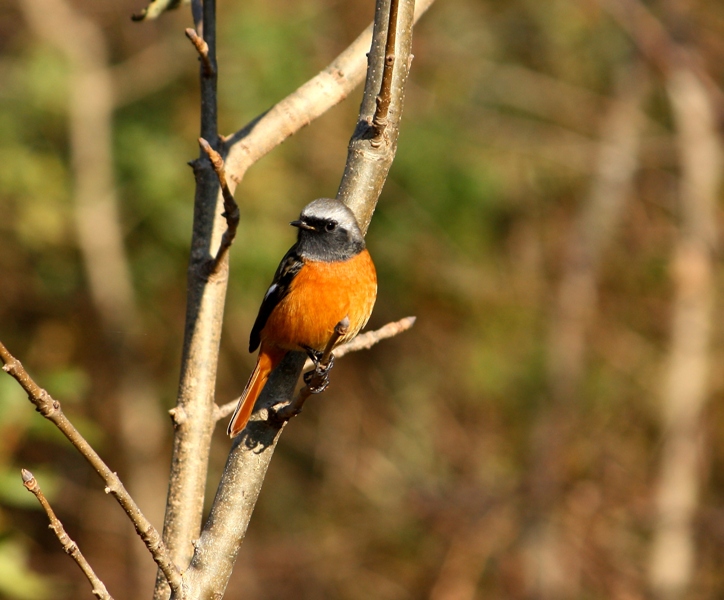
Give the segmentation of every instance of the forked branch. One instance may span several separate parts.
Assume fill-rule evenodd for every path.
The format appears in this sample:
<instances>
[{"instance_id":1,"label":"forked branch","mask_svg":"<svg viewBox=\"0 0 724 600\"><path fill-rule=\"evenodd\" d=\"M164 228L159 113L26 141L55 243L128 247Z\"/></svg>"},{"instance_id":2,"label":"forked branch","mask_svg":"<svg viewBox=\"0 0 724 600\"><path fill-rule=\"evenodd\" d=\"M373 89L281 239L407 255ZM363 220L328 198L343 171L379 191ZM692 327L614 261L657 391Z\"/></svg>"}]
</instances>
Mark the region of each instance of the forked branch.
<instances>
[{"instance_id":1,"label":"forked branch","mask_svg":"<svg viewBox=\"0 0 724 600\"><path fill-rule=\"evenodd\" d=\"M417 318L413 316L409 316L394 322L389 323L379 329L360 334L351 340L335 348L334 353L335 359L341 358L347 354L361 350L365 350L370 348L379 342L390 338L410 329L414 324ZM229 416L238 404L238 398L217 407L215 413L216 421ZM313 365L312 360L307 360L303 369L310 369Z\"/></svg>"},{"instance_id":2,"label":"forked branch","mask_svg":"<svg viewBox=\"0 0 724 600\"><path fill-rule=\"evenodd\" d=\"M290 399L306 358L303 353L289 352L271 375L257 403L257 417L248 424L244 433L235 438L209 516L195 545L194 556L184 575L184 582L194 597L214 597L223 592L227 584L283 425L269 415L272 407ZM390 0L377 0L367 80L358 123L349 146L345 172L337 197L353 211L362 231L366 232L395 153L404 93L404 85L407 78L414 17L414 1L400 0L396 24L396 58L392 66L389 105L385 134L374 140L368 134L382 86L390 11ZM295 110L285 114L278 105L248 127L224 141L230 173L237 182L251 162L316 116L320 106L333 104L329 98L319 98L320 87L312 88L306 85L302 88L309 94L300 112L298 95L293 102ZM268 131L265 126L278 118L280 127L257 147L251 144L256 134L263 136ZM303 117L290 128L283 125L292 113ZM336 69L324 77L339 80L349 76ZM363 135L360 124L365 124Z\"/></svg>"},{"instance_id":3,"label":"forked branch","mask_svg":"<svg viewBox=\"0 0 724 600\"><path fill-rule=\"evenodd\" d=\"M91 465L105 483L105 492L113 495L132 521L136 530L166 578L171 588L176 591L178 599L182 597L181 576L179 570L171 560L159 533L142 513L122 483L118 475L109 468L63 413L59 402L33 380L22 365L7 349L0 341L0 359L4 363L3 370L13 377L25 391L39 413L54 424L68 439Z\"/></svg>"}]
</instances>

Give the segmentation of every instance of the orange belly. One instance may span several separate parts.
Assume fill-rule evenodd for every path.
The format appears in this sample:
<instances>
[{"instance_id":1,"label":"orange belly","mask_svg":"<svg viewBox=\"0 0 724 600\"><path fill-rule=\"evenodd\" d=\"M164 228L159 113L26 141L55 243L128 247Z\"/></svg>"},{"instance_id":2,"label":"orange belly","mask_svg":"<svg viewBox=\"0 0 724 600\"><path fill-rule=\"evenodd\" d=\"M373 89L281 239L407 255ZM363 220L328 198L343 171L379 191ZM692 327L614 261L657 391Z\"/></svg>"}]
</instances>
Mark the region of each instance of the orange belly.
<instances>
[{"instance_id":1,"label":"orange belly","mask_svg":"<svg viewBox=\"0 0 724 600\"><path fill-rule=\"evenodd\" d=\"M289 292L272 311L261 333L262 346L275 346L290 350L297 350L307 347L322 351L326 346L338 322L348 316L350 321L348 333L341 339L340 344L354 337L368 321L376 299L377 287L376 271L367 249L352 258L342 262L307 261L292 281Z\"/></svg>"}]
</instances>

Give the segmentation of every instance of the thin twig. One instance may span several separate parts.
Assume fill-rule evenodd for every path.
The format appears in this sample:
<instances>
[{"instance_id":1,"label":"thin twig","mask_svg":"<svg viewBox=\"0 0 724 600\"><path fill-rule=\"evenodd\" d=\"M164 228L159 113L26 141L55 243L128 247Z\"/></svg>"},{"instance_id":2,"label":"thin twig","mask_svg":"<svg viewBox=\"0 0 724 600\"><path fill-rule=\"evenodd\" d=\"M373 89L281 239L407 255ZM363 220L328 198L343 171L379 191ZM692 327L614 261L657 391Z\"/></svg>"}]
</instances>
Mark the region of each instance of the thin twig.
<instances>
[{"instance_id":1,"label":"thin twig","mask_svg":"<svg viewBox=\"0 0 724 600\"><path fill-rule=\"evenodd\" d=\"M308 382L290 402L279 407L272 411L270 415L271 417L280 421L287 421L300 413L307 398L313 394L315 388L325 390L328 375L327 368L333 359L332 352L339 339L347 333L349 326L349 318L346 317L336 325L334 331L327 344L317 367L314 371L311 371L311 376Z\"/></svg>"},{"instance_id":2,"label":"thin twig","mask_svg":"<svg viewBox=\"0 0 724 600\"><path fill-rule=\"evenodd\" d=\"M50 522L49 526L53 531L57 537L64 551L73 558L85 575L92 587L92 592L94 596L100 600L113 600L102 581L98 577L79 549L77 545L69 536L44 495L37 481L31 472L23 468L21 472L23 484L35 496L46 513Z\"/></svg>"},{"instance_id":3,"label":"thin twig","mask_svg":"<svg viewBox=\"0 0 724 600\"><path fill-rule=\"evenodd\" d=\"M143 514L118 477L104 462L63 413L59 402L33 380L21 364L0 341L0 358L5 365L1 368L18 381L39 413L58 427L61 431L97 472L106 485L105 492L113 495L132 521L136 530L166 578L171 588L177 591L179 599L182 592L180 571L171 560L159 533Z\"/></svg>"},{"instance_id":4,"label":"thin twig","mask_svg":"<svg viewBox=\"0 0 724 600\"><path fill-rule=\"evenodd\" d=\"M334 353L336 360L352 352L368 349L374 345L381 341L395 336L410 329L414 324L416 320L416 316L409 316L397 321L389 323L379 329L361 334L350 341L336 348ZM305 369L309 366L305 364Z\"/></svg>"},{"instance_id":5,"label":"thin twig","mask_svg":"<svg viewBox=\"0 0 724 600\"><path fill-rule=\"evenodd\" d=\"M379 342L397 335L411 328L415 322L416 317L411 316L389 323L379 329L361 334L334 349L334 355L336 360L352 352L368 349ZM220 420L225 418L231 414L238 403L238 398L215 408L215 414L216 420ZM309 369L313 364L311 360L307 360L303 369Z\"/></svg>"},{"instance_id":6,"label":"thin twig","mask_svg":"<svg viewBox=\"0 0 724 600\"><path fill-rule=\"evenodd\" d=\"M388 114L391 101L392 75L395 62L395 50L397 34L397 23L399 0L391 0L384 61L383 75L379 93L376 99L376 108L372 123L375 139L379 139L383 134L387 126L388 120Z\"/></svg>"},{"instance_id":7,"label":"thin twig","mask_svg":"<svg viewBox=\"0 0 724 600\"><path fill-rule=\"evenodd\" d=\"M201 147L207 155L212 164L219 181L224 203L224 211L223 215L227 223L227 228L223 235L218 251L212 262L211 272L216 273L224 257L229 250L235 238L240 218L239 208L231 191L228 185L223 158L218 152L213 149L207 140L199 137L199 143Z\"/></svg>"},{"instance_id":8,"label":"thin twig","mask_svg":"<svg viewBox=\"0 0 724 600\"><path fill-rule=\"evenodd\" d=\"M195 29L191 28L185 29L185 34L195 47L198 53L203 66L203 72L205 77L209 77L215 75L215 70L209 58L209 46L198 34Z\"/></svg>"}]
</instances>

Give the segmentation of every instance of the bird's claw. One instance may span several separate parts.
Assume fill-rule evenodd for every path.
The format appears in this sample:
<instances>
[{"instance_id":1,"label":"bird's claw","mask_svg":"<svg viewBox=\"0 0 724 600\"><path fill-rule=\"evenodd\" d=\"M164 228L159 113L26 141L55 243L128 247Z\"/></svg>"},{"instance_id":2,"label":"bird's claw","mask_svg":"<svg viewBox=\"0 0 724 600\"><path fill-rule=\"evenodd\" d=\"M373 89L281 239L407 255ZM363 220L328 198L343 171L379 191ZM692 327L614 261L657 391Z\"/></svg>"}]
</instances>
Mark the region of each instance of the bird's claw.
<instances>
[{"instance_id":1,"label":"bird's claw","mask_svg":"<svg viewBox=\"0 0 724 600\"><path fill-rule=\"evenodd\" d=\"M324 391L329 385L329 372L334 364L334 355L330 355L326 365L321 364L318 360L311 359L315 362L315 369L304 374L303 378L305 383L309 388L312 394L318 394Z\"/></svg>"},{"instance_id":2,"label":"bird's claw","mask_svg":"<svg viewBox=\"0 0 724 600\"><path fill-rule=\"evenodd\" d=\"M325 369L323 373L316 369L304 374L303 379L312 394L318 394L324 391L329 385L328 370Z\"/></svg>"}]
</instances>

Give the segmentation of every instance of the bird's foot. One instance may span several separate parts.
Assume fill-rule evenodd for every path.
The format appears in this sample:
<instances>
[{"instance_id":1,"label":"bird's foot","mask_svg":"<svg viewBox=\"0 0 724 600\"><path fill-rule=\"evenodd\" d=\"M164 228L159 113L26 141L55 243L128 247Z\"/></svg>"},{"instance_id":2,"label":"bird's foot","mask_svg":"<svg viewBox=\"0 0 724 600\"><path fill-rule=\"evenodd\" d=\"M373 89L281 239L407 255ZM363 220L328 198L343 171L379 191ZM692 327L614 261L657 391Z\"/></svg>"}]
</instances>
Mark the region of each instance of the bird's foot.
<instances>
[{"instance_id":1,"label":"bird's foot","mask_svg":"<svg viewBox=\"0 0 724 600\"><path fill-rule=\"evenodd\" d=\"M321 377L319 377L316 371L310 371L305 373L303 378L307 386L312 394L318 394L324 391L329 385L329 379L327 374Z\"/></svg>"},{"instance_id":2,"label":"bird's foot","mask_svg":"<svg viewBox=\"0 0 724 600\"><path fill-rule=\"evenodd\" d=\"M329 372L332 368L334 364L334 355L330 355L327 364L322 364L319 360L320 356L317 359L313 358L312 359L315 364L314 370L308 371L303 377L305 383L313 394L317 394L322 392L329 386ZM310 353L310 359L312 356Z\"/></svg>"}]
</instances>

